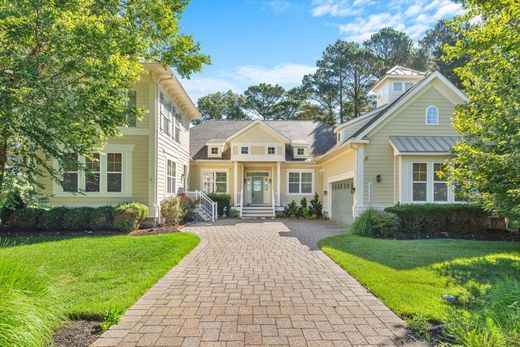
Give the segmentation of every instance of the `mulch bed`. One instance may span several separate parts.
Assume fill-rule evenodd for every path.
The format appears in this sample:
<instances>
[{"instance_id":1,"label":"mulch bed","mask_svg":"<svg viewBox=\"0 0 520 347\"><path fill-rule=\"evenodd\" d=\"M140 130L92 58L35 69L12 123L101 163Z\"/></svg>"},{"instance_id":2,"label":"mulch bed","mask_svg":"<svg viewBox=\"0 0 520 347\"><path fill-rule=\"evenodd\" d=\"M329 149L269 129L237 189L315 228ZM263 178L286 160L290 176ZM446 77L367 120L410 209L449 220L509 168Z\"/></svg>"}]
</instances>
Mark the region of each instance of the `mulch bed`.
<instances>
[{"instance_id":1,"label":"mulch bed","mask_svg":"<svg viewBox=\"0 0 520 347\"><path fill-rule=\"evenodd\" d=\"M100 322L83 320L76 321L70 321L68 322L54 333L54 346L59 347L88 347L101 336L102 332L100 325Z\"/></svg>"},{"instance_id":2,"label":"mulch bed","mask_svg":"<svg viewBox=\"0 0 520 347\"><path fill-rule=\"evenodd\" d=\"M139 229L131 232L127 235L137 236L152 235L168 233L177 232L179 231L180 227L172 226L160 226L156 227L143 229Z\"/></svg>"}]
</instances>

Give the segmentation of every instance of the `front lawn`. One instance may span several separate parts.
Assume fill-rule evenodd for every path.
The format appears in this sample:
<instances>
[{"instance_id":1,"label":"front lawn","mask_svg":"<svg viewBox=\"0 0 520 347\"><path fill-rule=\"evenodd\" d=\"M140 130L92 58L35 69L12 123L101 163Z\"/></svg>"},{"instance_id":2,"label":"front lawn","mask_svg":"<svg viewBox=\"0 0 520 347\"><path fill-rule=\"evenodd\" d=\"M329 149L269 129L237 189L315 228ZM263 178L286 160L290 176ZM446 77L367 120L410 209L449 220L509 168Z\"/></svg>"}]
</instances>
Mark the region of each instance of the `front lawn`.
<instances>
[{"instance_id":1,"label":"front lawn","mask_svg":"<svg viewBox=\"0 0 520 347\"><path fill-rule=\"evenodd\" d=\"M341 235L320 240L319 245L324 252L399 315L406 318L421 316L431 320L445 321L452 311L452 305L442 298L445 293L454 295L467 305L460 305L469 315L476 314L472 309L474 303L487 293L491 293L505 282L520 283L520 242L475 241L438 239L434 240L388 240L367 238L351 235ZM515 315L520 311L516 308ZM516 333L520 333L520 327Z\"/></svg>"},{"instance_id":2,"label":"front lawn","mask_svg":"<svg viewBox=\"0 0 520 347\"><path fill-rule=\"evenodd\" d=\"M0 301L11 308L11 312L0 315L0 341L13 343L6 338L17 334L13 327L19 326L19 332L27 333L27 329L39 329L48 322L55 328L56 323L49 315L43 303L53 310L53 315L75 318L89 318L100 319L107 310L125 310L130 306L149 288L196 246L200 240L196 235L185 233L166 234L140 237L130 236L78 237L47 237L26 239L3 239L0 248ZM42 331L43 335L34 337L31 341L15 341L15 344L28 345L37 345L48 340L48 331Z\"/></svg>"}]
</instances>

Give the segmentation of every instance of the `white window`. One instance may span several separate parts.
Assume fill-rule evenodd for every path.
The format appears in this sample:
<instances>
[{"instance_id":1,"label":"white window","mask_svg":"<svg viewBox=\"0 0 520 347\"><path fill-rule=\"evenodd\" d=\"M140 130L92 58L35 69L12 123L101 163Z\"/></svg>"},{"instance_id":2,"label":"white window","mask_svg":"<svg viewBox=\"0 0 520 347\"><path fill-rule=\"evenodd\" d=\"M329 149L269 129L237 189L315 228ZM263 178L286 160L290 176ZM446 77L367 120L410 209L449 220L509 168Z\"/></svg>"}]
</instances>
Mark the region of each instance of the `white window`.
<instances>
[{"instance_id":1,"label":"white window","mask_svg":"<svg viewBox=\"0 0 520 347\"><path fill-rule=\"evenodd\" d=\"M412 201L427 201L427 163L413 163L412 181Z\"/></svg>"},{"instance_id":2,"label":"white window","mask_svg":"<svg viewBox=\"0 0 520 347\"><path fill-rule=\"evenodd\" d=\"M69 153L65 155L64 162L64 173L62 187L64 192L77 192L78 190L79 167L78 166L78 155L74 153Z\"/></svg>"},{"instance_id":3,"label":"white window","mask_svg":"<svg viewBox=\"0 0 520 347\"><path fill-rule=\"evenodd\" d=\"M269 146L267 149L267 153L270 155L272 155L276 154L276 150L275 147Z\"/></svg>"},{"instance_id":4,"label":"white window","mask_svg":"<svg viewBox=\"0 0 520 347\"><path fill-rule=\"evenodd\" d=\"M218 155L218 147L212 147L211 150L211 154L214 155Z\"/></svg>"},{"instance_id":5,"label":"white window","mask_svg":"<svg viewBox=\"0 0 520 347\"><path fill-rule=\"evenodd\" d=\"M176 163L173 161L168 159L167 161L166 176L167 192L168 194L172 194L176 192Z\"/></svg>"},{"instance_id":6,"label":"white window","mask_svg":"<svg viewBox=\"0 0 520 347\"><path fill-rule=\"evenodd\" d=\"M393 91L395 92L399 92L403 90L403 86L401 82L393 82Z\"/></svg>"},{"instance_id":7,"label":"white window","mask_svg":"<svg viewBox=\"0 0 520 347\"><path fill-rule=\"evenodd\" d=\"M440 176L440 174L443 170L443 163L434 163L433 166L434 181L433 186L433 197L434 201L444 201L444 202L448 201L448 187L447 182L443 180Z\"/></svg>"},{"instance_id":8,"label":"white window","mask_svg":"<svg viewBox=\"0 0 520 347\"><path fill-rule=\"evenodd\" d=\"M295 150L295 156L300 157L301 157L305 156L305 152L306 152L304 147L296 147Z\"/></svg>"},{"instance_id":9,"label":"white window","mask_svg":"<svg viewBox=\"0 0 520 347\"><path fill-rule=\"evenodd\" d=\"M405 85L405 90L409 90L413 85L413 83L411 82L406 82Z\"/></svg>"},{"instance_id":10,"label":"white window","mask_svg":"<svg viewBox=\"0 0 520 347\"><path fill-rule=\"evenodd\" d=\"M181 116L173 106L173 113L175 121L175 127L173 135L176 142L180 143L180 130L181 120Z\"/></svg>"},{"instance_id":11,"label":"white window","mask_svg":"<svg viewBox=\"0 0 520 347\"><path fill-rule=\"evenodd\" d=\"M100 153L94 153L91 158L85 158L85 165L86 169L85 178L85 192L100 192Z\"/></svg>"},{"instance_id":12,"label":"white window","mask_svg":"<svg viewBox=\"0 0 520 347\"><path fill-rule=\"evenodd\" d=\"M243 154L248 154L249 152L249 147L245 146L241 146L243 147L240 147L240 153Z\"/></svg>"},{"instance_id":13,"label":"white window","mask_svg":"<svg viewBox=\"0 0 520 347\"><path fill-rule=\"evenodd\" d=\"M426 110L426 124L429 125L438 125L439 123L439 112L437 107L435 106L428 106Z\"/></svg>"},{"instance_id":14,"label":"white window","mask_svg":"<svg viewBox=\"0 0 520 347\"><path fill-rule=\"evenodd\" d=\"M218 193L225 194L228 192L227 171L206 171L202 173L202 190L206 193Z\"/></svg>"},{"instance_id":15,"label":"white window","mask_svg":"<svg viewBox=\"0 0 520 347\"><path fill-rule=\"evenodd\" d=\"M289 194L312 194L313 190L313 172L305 172L307 171L299 172L293 171L288 173L288 190Z\"/></svg>"},{"instance_id":16,"label":"white window","mask_svg":"<svg viewBox=\"0 0 520 347\"><path fill-rule=\"evenodd\" d=\"M127 106L131 108L135 108L137 104L136 96L136 92L131 90L130 89L127 93L128 100L127 102ZM129 127L136 127L137 121L135 114L133 114L127 116L127 122Z\"/></svg>"},{"instance_id":17,"label":"white window","mask_svg":"<svg viewBox=\"0 0 520 347\"><path fill-rule=\"evenodd\" d=\"M106 168L107 176L107 192L122 192L122 170L123 164L122 157L122 153L107 153L107 170Z\"/></svg>"},{"instance_id":18,"label":"white window","mask_svg":"<svg viewBox=\"0 0 520 347\"><path fill-rule=\"evenodd\" d=\"M172 121L171 116L171 112L172 106L163 93L160 93L160 108L161 124L160 128L165 134L170 135L171 135L171 125Z\"/></svg>"}]
</instances>

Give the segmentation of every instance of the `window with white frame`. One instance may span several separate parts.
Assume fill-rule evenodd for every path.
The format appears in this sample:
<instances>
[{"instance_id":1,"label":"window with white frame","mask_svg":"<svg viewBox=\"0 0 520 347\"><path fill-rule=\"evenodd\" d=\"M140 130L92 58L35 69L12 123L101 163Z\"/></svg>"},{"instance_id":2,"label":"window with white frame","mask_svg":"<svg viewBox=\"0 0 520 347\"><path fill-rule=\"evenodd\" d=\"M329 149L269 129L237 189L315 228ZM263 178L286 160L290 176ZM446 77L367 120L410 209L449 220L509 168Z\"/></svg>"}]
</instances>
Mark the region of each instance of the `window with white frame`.
<instances>
[{"instance_id":1,"label":"window with white frame","mask_svg":"<svg viewBox=\"0 0 520 347\"><path fill-rule=\"evenodd\" d=\"M276 154L276 150L275 147L271 146L270 145L267 149L267 154L270 155L274 155Z\"/></svg>"},{"instance_id":2,"label":"window with white frame","mask_svg":"<svg viewBox=\"0 0 520 347\"><path fill-rule=\"evenodd\" d=\"M122 192L123 174L122 170L123 166L122 153L107 153L106 167L107 187L107 192Z\"/></svg>"},{"instance_id":3,"label":"window with white frame","mask_svg":"<svg viewBox=\"0 0 520 347\"><path fill-rule=\"evenodd\" d=\"M171 125L172 121L171 110L172 106L171 104L164 95L163 93L160 93L160 112L161 120L160 125L161 123L160 129L166 134L170 136L171 134Z\"/></svg>"},{"instance_id":4,"label":"window with white frame","mask_svg":"<svg viewBox=\"0 0 520 347\"><path fill-rule=\"evenodd\" d=\"M137 100L136 93L135 91L129 90L127 93L128 100L127 101L127 106L130 108L135 108L137 104ZM137 119L135 113L134 113L127 116L127 122L129 127L136 127L137 121Z\"/></svg>"},{"instance_id":5,"label":"window with white frame","mask_svg":"<svg viewBox=\"0 0 520 347\"><path fill-rule=\"evenodd\" d=\"M301 172L292 171L288 173L288 190L289 194L312 194L313 188L313 172L307 172L303 171Z\"/></svg>"},{"instance_id":6,"label":"window with white frame","mask_svg":"<svg viewBox=\"0 0 520 347\"><path fill-rule=\"evenodd\" d=\"M168 159L166 165L167 163L166 171L167 191L168 194L172 194L176 192L176 163L173 161Z\"/></svg>"},{"instance_id":7,"label":"window with white frame","mask_svg":"<svg viewBox=\"0 0 520 347\"><path fill-rule=\"evenodd\" d=\"M240 147L240 153L243 154L248 154L249 152L249 147L245 146L241 146L243 147Z\"/></svg>"},{"instance_id":8,"label":"window with white frame","mask_svg":"<svg viewBox=\"0 0 520 347\"><path fill-rule=\"evenodd\" d=\"M218 155L219 153L218 147L211 147L211 154L214 155Z\"/></svg>"},{"instance_id":9,"label":"window with white frame","mask_svg":"<svg viewBox=\"0 0 520 347\"><path fill-rule=\"evenodd\" d=\"M85 165L86 169L85 176L85 192L100 192L100 153L95 153L89 158L85 158Z\"/></svg>"},{"instance_id":10,"label":"window with white frame","mask_svg":"<svg viewBox=\"0 0 520 347\"><path fill-rule=\"evenodd\" d=\"M66 153L64 160L64 170L62 186L64 192L78 192L79 172L78 159L78 155L74 153Z\"/></svg>"},{"instance_id":11,"label":"window with white frame","mask_svg":"<svg viewBox=\"0 0 520 347\"><path fill-rule=\"evenodd\" d=\"M393 82L393 91L395 92L399 92L403 90L403 86L401 82Z\"/></svg>"},{"instance_id":12,"label":"window with white frame","mask_svg":"<svg viewBox=\"0 0 520 347\"><path fill-rule=\"evenodd\" d=\"M428 179L427 170L427 163L413 163L412 181L412 200L420 202L421 201L427 201L427 183Z\"/></svg>"},{"instance_id":13,"label":"window with white frame","mask_svg":"<svg viewBox=\"0 0 520 347\"><path fill-rule=\"evenodd\" d=\"M306 155L306 151L304 147L296 147L295 150L295 156L298 157L304 157Z\"/></svg>"},{"instance_id":14,"label":"window with white frame","mask_svg":"<svg viewBox=\"0 0 520 347\"><path fill-rule=\"evenodd\" d=\"M441 177L441 173L443 170L443 163L433 163L433 181L434 179L433 186L433 200L436 201L444 201L444 202L448 201L448 185L446 181Z\"/></svg>"},{"instance_id":15,"label":"window with white frame","mask_svg":"<svg viewBox=\"0 0 520 347\"><path fill-rule=\"evenodd\" d=\"M220 193L224 194L228 192L227 171L203 171L202 174L202 190L206 193Z\"/></svg>"},{"instance_id":16,"label":"window with white frame","mask_svg":"<svg viewBox=\"0 0 520 347\"><path fill-rule=\"evenodd\" d=\"M439 123L439 112L437 107L435 106L428 106L426 110L426 124L429 125L438 125Z\"/></svg>"},{"instance_id":17,"label":"window with white frame","mask_svg":"<svg viewBox=\"0 0 520 347\"><path fill-rule=\"evenodd\" d=\"M181 116L174 108L174 113L175 125L175 129L173 135L176 142L180 143L180 132L181 120Z\"/></svg>"}]
</instances>

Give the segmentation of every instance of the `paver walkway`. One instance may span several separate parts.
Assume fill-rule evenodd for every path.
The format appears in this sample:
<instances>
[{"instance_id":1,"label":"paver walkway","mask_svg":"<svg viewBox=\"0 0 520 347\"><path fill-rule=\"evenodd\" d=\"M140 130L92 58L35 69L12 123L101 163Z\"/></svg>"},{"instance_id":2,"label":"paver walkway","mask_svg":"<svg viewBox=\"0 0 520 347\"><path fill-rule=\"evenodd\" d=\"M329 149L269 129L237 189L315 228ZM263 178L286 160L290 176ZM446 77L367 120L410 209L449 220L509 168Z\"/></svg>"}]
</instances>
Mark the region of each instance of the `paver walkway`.
<instances>
[{"instance_id":1,"label":"paver walkway","mask_svg":"<svg viewBox=\"0 0 520 347\"><path fill-rule=\"evenodd\" d=\"M202 237L199 246L187 256L127 311L118 324L111 327L93 346L222 346L269 345L314 346L395 345L410 344L406 339L407 331L402 321L376 298L316 247L316 242L321 238L342 232L336 224L324 222L274 220L270 221L226 221L215 224L196 224L185 229Z\"/></svg>"}]
</instances>

